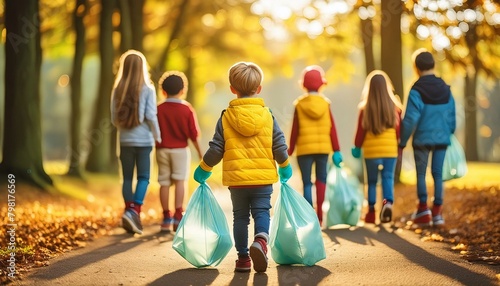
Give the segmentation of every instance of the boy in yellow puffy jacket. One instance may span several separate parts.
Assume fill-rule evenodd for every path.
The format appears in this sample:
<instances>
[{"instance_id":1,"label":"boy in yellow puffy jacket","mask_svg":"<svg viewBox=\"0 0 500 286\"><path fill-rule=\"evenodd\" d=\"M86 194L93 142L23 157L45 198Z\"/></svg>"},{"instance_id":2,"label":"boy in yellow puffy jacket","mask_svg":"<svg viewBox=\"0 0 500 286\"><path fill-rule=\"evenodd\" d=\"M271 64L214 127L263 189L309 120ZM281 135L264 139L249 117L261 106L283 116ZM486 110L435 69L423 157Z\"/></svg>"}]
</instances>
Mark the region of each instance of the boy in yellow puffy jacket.
<instances>
[{"instance_id":1,"label":"boy in yellow puffy jacket","mask_svg":"<svg viewBox=\"0 0 500 286\"><path fill-rule=\"evenodd\" d=\"M211 174L212 168L222 160L223 164L222 184L229 187L233 208L233 232L238 258L236 264L235 271L244 272L250 271L252 261L256 272L265 272L268 264L267 251L267 245L269 238L271 195L273 191L272 184L278 181L278 172L282 182L286 182L292 175L292 170L288 160L286 140L274 117L262 98L257 97L262 88L263 72L256 64L247 62L238 62L231 67L229 71L230 91L238 97L230 101L228 108L224 110L217 123L213 138L209 143L209 147L194 175L194 179L200 183L204 183ZM248 226L250 222L250 213L254 220L254 240L249 250L248 245ZM277 174L275 163L279 163L279 169Z\"/></svg>"}]
</instances>

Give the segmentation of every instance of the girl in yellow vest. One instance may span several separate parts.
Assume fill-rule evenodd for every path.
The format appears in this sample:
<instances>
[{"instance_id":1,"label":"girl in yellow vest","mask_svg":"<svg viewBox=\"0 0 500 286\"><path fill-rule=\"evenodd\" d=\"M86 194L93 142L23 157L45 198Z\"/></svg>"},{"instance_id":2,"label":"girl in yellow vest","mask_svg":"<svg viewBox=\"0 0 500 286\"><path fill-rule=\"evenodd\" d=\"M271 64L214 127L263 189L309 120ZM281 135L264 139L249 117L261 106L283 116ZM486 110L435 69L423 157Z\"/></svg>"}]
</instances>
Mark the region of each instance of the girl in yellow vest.
<instances>
[{"instance_id":1,"label":"girl in yellow vest","mask_svg":"<svg viewBox=\"0 0 500 286\"><path fill-rule=\"evenodd\" d=\"M330 107L330 100L318 91L326 84L323 69L316 65L305 67L303 74L302 86L308 92L301 96L294 102L295 108L288 154L292 155L296 147L297 160L301 172L305 199L314 207L312 200L312 188L311 173L313 164L315 164L316 210L319 221L321 226L322 220L322 205L324 201L326 185L327 169L328 158L330 153L334 152L332 156L333 163L339 168L342 158L333 116Z\"/></svg>"},{"instance_id":2,"label":"girl in yellow vest","mask_svg":"<svg viewBox=\"0 0 500 286\"><path fill-rule=\"evenodd\" d=\"M394 176L398 153L398 146L402 106L398 97L394 95L392 83L386 73L379 70L374 70L367 76L362 93L362 100L359 105L359 115L356 135L352 155L356 158L360 157L362 147L365 163L368 187L368 198L369 210L365 217L365 223L375 223L375 217L376 189L379 173L381 174L381 180L383 196L382 208L380 214L380 223L386 223L392 221L392 206L394 198L393 194L394 190Z\"/></svg>"}]
</instances>

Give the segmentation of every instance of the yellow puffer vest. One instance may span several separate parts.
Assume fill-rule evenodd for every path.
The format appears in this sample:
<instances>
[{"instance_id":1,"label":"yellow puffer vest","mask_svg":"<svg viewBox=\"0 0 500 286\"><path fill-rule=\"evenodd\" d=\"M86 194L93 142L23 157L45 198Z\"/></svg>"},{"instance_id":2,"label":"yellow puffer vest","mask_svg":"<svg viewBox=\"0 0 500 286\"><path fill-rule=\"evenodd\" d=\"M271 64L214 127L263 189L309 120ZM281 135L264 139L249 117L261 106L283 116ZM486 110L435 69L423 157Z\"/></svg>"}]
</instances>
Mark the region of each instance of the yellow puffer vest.
<instances>
[{"instance_id":1,"label":"yellow puffer vest","mask_svg":"<svg viewBox=\"0 0 500 286\"><path fill-rule=\"evenodd\" d=\"M396 130L394 128L390 128L378 135L375 135L371 132L366 132L364 140L362 146L363 154L364 158L370 159L371 158L393 158L398 156L398 151Z\"/></svg>"},{"instance_id":2,"label":"yellow puffer vest","mask_svg":"<svg viewBox=\"0 0 500 286\"><path fill-rule=\"evenodd\" d=\"M225 149L223 157L223 170L222 181L223 185L229 186L267 185L275 183L278 179L276 168L276 164L273 158L272 148L273 142L273 119L270 110L266 107L262 98L239 98L231 101L229 106L223 114L222 118L223 134L225 142Z\"/></svg>"},{"instance_id":3,"label":"yellow puffer vest","mask_svg":"<svg viewBox=\"0 0 500 286\"><path fill-rule=\"evenodd\" d=\"M298 137L296 143L296 156L312 154L328 154L333 151L330 134L331 128L332 128L330 116L330 100L321 94L313 95L307 94L298 98L295 104L298 117L299 126L298 131Z\"/></svg>"}]
</instances>

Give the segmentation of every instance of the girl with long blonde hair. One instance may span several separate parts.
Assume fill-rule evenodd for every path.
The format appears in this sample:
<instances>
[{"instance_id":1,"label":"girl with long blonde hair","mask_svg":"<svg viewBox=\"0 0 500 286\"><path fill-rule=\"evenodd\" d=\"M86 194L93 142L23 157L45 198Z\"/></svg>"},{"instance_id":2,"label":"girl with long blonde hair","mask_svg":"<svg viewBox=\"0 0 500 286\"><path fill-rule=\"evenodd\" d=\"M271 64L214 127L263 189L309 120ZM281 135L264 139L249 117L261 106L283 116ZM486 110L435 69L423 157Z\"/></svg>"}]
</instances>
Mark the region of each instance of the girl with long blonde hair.
<instances>
[{"instance_id":1,"label":"girl with long blonde hair","mask_svg":"<svg viewBox=\"0 0 500 286\"><path fill-rule=\"evenodd\" d=\"M161 143L161 138L157 118L156 93L149 76L147 63L143 54L134 50L129 50L120 57L119 67L111 97L111 122L118 128L120 145L120 157L123 179L122 193L125 203L125 211L122 217L122 227L130 233L142 233L142 226L140 218L141 208L149 184L150 172L150 154L156 141ZM137 169L137 184L134 192L132 186L134 174L134 169Z\"/></svg>"},{"instance_id":2,"label":"girl with long blonde hair","mask_svg":"<svg viewBox=\"0 0 500 286\"><path fill-rule=\"evenodd\" d=\"M362 149L366 169L368 188L368 198L369 210L365 217L365 223L375 223L375 219L376 189L378 177L380 171L382 183L383 198L382 208L380 214L380 222L385 223L392 221L392 206L394 198L394 176L398 153L398 145L402 105L399 99L394 93L394 89L391 81L385 72L378 70L374 70L367 76L362 93L362 99L359 105L359 113L357 129L352 154L355 158L360 158Z\"/></svg>"}]
</instances>

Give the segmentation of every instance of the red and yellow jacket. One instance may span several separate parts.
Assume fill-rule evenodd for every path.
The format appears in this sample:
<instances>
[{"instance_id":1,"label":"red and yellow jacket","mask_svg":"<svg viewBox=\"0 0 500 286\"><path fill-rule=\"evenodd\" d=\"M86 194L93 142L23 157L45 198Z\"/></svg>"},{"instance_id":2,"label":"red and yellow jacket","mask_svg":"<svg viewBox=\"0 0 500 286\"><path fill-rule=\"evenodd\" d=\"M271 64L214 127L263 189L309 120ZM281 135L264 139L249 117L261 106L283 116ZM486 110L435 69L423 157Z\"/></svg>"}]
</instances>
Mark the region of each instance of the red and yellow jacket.
<instances>
[{"instance_id":1,"label":"red and yellow jacket","mask_svg":"<svg viewBox=\"0 0 500 286\"><path fill-rule=\"evenodd\" d=\"M290 155L297 149L297 156L313 154L329 154L333 151L340 151L334 119L330 109L330 100L321 94L309 93L300 97L294 102L295 106L294 118L292 128L288 153Z\"/></svg>"},{"instance_id":2,"label":"red and yellow jacket","mask_svg":"<svg viewBox=\"0 0 500 286\"><path fill-rule=\"evenodd\" d=\"M363 129L362 125L363 115L363 110L361 110L359 114L355 141L354 145L359 148L362 148L363 152L363 157L367 159L380 158L393 158L398 157L398 144L400 133L401 111L398 112L398 116L395 127L386 129L380 134L376 135Z\"/></svg>"}]
</instances>

